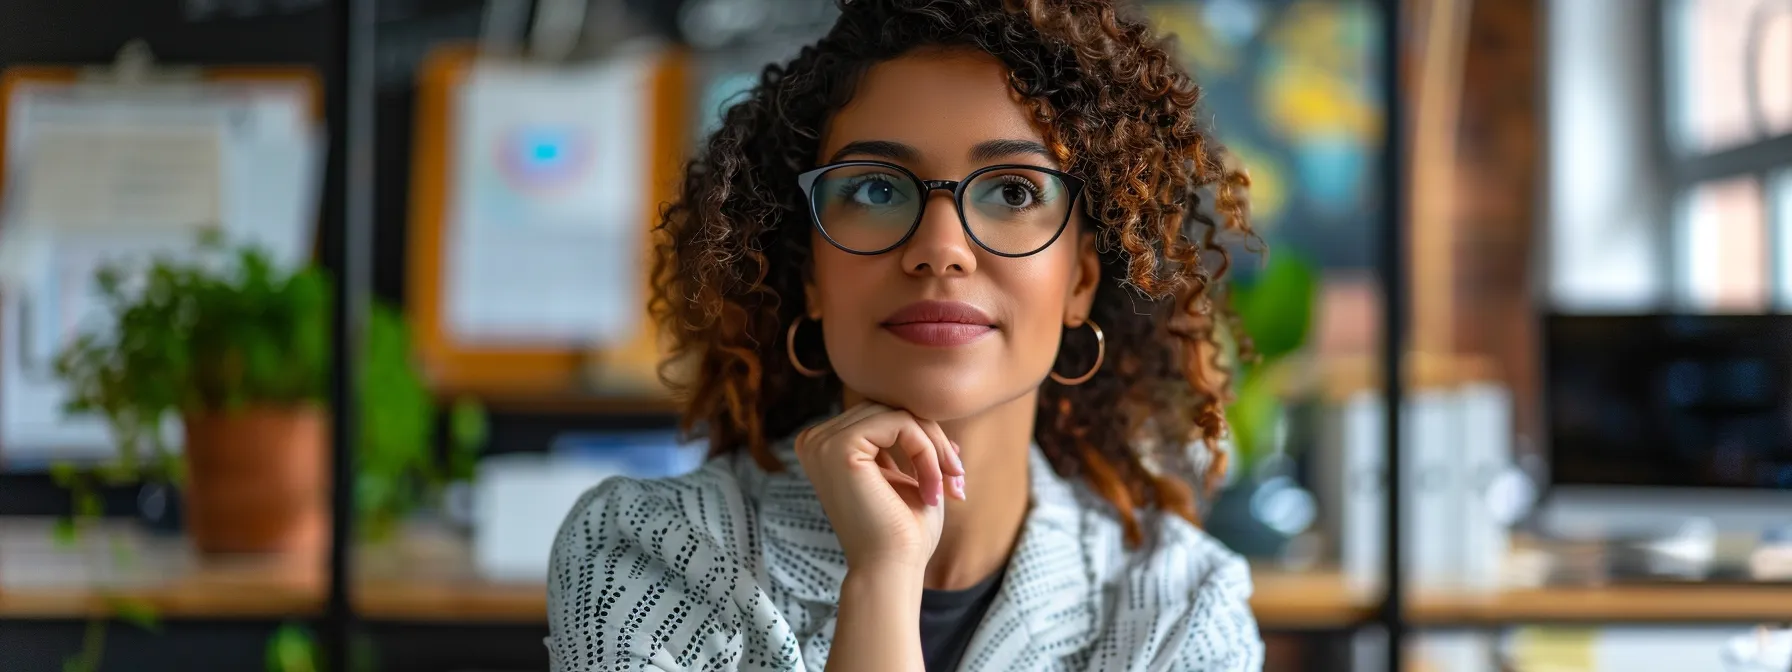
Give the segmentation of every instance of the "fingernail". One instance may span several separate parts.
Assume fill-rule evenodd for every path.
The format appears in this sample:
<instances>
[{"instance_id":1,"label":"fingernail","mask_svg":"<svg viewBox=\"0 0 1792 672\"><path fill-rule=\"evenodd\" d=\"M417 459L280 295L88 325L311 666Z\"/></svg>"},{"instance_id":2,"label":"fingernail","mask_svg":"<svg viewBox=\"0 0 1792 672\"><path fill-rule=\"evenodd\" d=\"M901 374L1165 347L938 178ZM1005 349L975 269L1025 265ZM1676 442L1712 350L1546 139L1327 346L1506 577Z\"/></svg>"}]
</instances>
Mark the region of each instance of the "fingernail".
<instances>
[{"instance_id":1,"label":"fingernail","mask_svg":"<svg viewBox=\"0 0 1792 672\"><path fill-rule=\"evenodd\" d=\"M961 475L964 471L964 466L961 457L959 453L957 444L953 441L953 451L950 457L955 468Z\"/></svg>"},{"instance_id":2,"label":"fingernail","mask_svg":"<svg viewBox=\"0 0 1792 672\"><path fill-rule=\"evenodd\" d=\"M953 480L959 497L962 501L966 499L965 486L966 480L964 476L956 476Z\"/></svg>"},{"instance_id":3,"label":"fingernail","mask_svg":"<svg viewBox=\"0 0 1792 672\"><path fill-rule=\"evenodd\" d=\"M943 505L944 495L944 488L942 484L936 486L929 492L930 505L937 506Z\"/></svg>"}]
</instances>

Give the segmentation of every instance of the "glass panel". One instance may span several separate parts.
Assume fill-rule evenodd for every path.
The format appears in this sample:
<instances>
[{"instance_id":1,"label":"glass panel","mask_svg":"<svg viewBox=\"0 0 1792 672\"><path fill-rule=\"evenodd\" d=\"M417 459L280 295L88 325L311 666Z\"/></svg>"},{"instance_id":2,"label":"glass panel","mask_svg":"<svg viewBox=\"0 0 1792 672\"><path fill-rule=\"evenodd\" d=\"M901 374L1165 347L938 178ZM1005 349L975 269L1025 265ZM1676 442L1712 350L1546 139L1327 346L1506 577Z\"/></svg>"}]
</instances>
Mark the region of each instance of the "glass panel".
<instances>
[{"instance_id":1,"label":"glass panel","mask_svg":"<svg viewBox=\"0 0 1792 672\"><path fill-rule=\"evenodd\" d=\"M1766 308L1769 298L1769 251L1764 202L1760 183L1754 177L1742 177L1696 186L1686 200L1681 244L1677 248L1683 273L1684 290L1691 309L1708 312L1757 312Z\"/></svg>"},{"instance_id":2,"label":"glass panel","mask_svg":"<svg viewBox=\"0 0 1792 672\"><path fill-rule=\"evenodd\" d=\"M1780 173L1775 177L1770 198L1772 220L1770 225L1774 233L1774 269L1777 307L1779 312L1792 312L1792 169Z\"/></svg>"},{"instance_id":3,"label":"glass panel","mask_svg":"<svg viewBox=\"0 0 1792 672\"><path fill-rule=\"evenodd\" d=\"M1768 5L1777 9L1759 25L1760 48L1755 52L1755 77L1761 111L1768 133L1776 135L1792 132L1792 2Z\"/></svg>"},{"instance_id":4,"label":"glass panel","mask_svg":"<svg viewBox=\"0 0 1792 672\"><path fill-rule=\"evenodd\" d=\"M1350 605L1375 593L1345 591L1383 583L1385 488L1385 391L1380 374L1382 281L1374 263L1386 211L1381 203L1382 43L1380 3L1357 0L1164 0L1142 3L1159 32L1175 36L1175 53L1202 88L1201 103L1231 161L1249 172L1251 220L1271 249L1267 262L1252 254L1235 254L1231 276L1243 323L1260 352L1270 343L1271 356L1240 371L1236 402L1228 411L1231 434L1231 471L1205 519L1206 530L1255 562L1258 594L1279 605L1282 594L1318 597L1316 604ZM1305 311L1311 321L1273 318ZM1278 620L1263 610L1261 623Z\"/></svg>"},{"instance_id":5,"label":"glass panel","mask_svg":"<svg viewBox=\"0 0 1792 672\"><path fill-rule=\"evenodd\" d=\"M1749 71L1747 64L1750 20L1756 15L1761 0L1682 0L1677 11L1668 13L1671 67L1678 79L1674 92L1677 143L1682 150L1700 153L1718 150L1751 140L1756 136L1750 117L1747 78ZM1783 31L1776 29L1768 32L1777 34Z\"/></svg>"}]
</instances>

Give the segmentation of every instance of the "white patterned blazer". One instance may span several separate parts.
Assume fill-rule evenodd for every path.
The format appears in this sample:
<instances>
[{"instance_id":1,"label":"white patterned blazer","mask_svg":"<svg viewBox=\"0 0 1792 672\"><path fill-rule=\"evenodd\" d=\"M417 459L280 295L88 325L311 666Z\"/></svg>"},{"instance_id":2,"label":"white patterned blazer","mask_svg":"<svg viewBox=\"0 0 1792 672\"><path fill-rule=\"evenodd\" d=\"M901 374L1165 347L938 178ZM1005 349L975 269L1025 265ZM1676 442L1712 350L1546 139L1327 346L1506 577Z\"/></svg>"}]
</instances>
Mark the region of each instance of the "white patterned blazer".
<instances>
[{"instance_id":1,"label":"white patterned blazer","mask_svg":"<svg viewBox=\"0 0 1792 672\"><path fill-rule=\"evenodd\" d=\"M548 587L550 634L546 641L555 672L610 670L822 670L827 662L846 562L832 528L787 441L778 449L786 471L766 474L746 454L714 458L692 474L663 480L609 479L583 496L562 525L553 550ZM1153 516L1156 541L1146 550L1125 549L1120 525L1103 499L1060 478L1036 449L1031 459L1031 505L1001 585L959 665L964 672L1031 671L1257 671L1262 665L1263 647L1248 601L1252 586L1243 560L1203 532L1174 515Z\"/></svg>"}]
</instances>

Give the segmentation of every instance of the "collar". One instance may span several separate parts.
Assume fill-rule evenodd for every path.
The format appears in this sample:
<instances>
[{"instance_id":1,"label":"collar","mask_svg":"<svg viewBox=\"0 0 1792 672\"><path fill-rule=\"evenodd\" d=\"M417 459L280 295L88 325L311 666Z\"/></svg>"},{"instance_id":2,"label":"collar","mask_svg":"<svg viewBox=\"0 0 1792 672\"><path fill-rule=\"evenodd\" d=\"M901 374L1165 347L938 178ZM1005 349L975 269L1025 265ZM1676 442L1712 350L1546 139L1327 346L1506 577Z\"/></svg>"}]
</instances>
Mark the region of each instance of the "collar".
<instances>
[{"instance_id":1,"label":"collar","mask_svg":"<svg viewBox=\"0 0 1792 672\"><path fill-rule=\"evenodd\" d=\"M1058 475L1035 445L1029 457L1030 504L1019 539L1009 559L1003 583L970 647L971 651L987 645L1006 627L993 627L1017 622L1025 626L1034 649L1067 654L1084 648L1096 637L1096 624L1101 621L1098 577L1110 559L1097 551L1118 542L1104 538L1108 526L1095 524L1096 509L1082 500L1077 489ZM782 473L765 473L743 458L742 484L757 495L764 562L761 571L762 585L779 587L811 613L830 613L837 607L847 566L839 542L794 454L793 442L785 441L777 446L777 456L787 467Z\"/></svg>"},{"instance_id":2,"label":"collar","mask_svg":"<svg viewBox=\"0 0 1792 672\"><path fill-rule=\"evenodd\" d=\"M1098 538L1103 526L1090 524L1095 511L1080 499L1077 489L1057 474L1036 445L1029 458L1031 501L1019 540L1011 554L1003 586L985 618L985 625L1018 621L1026 627L1031 639L1028 649L1065 654L1083 649L1093 641L1100 618L1099 584L1094 579L1104 558L1094 551L1103 547ZM981 627L969 647L978 650L1000 636L1001 627Z\"/></svg>"}]
</instances>

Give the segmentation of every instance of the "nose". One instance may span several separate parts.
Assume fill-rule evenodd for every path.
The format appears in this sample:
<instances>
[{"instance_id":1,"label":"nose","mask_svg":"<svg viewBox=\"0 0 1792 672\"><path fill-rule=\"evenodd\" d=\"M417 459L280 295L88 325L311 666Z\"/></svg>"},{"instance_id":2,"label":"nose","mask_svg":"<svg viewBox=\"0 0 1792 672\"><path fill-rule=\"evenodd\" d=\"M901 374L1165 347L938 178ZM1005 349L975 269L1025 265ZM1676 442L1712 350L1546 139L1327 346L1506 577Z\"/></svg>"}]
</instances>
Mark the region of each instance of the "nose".
<instances>
[{"instance_id":1,"label":"nose","mask_svg":"<svg viewBox=\"0 0 1792 672\"><path fill-rule=\"evenodd\" d=\"M940 276L966 275L976 270L976 255L957 214L952 193L946 189L929 190L928 201L921 221L913 235L901 250L903 268L908 274L919 276Z\"/></svg>"}]
</instances>

